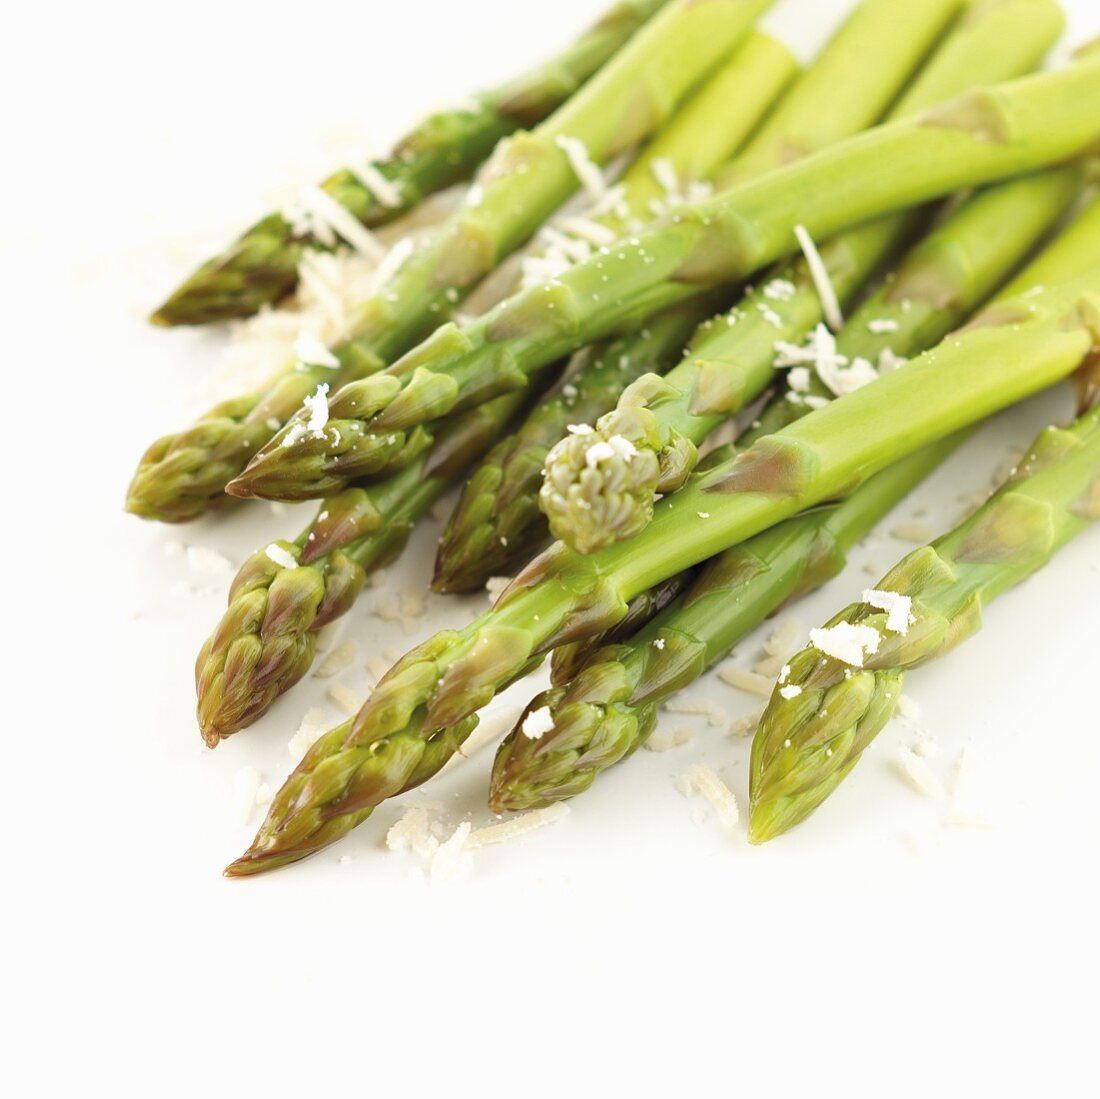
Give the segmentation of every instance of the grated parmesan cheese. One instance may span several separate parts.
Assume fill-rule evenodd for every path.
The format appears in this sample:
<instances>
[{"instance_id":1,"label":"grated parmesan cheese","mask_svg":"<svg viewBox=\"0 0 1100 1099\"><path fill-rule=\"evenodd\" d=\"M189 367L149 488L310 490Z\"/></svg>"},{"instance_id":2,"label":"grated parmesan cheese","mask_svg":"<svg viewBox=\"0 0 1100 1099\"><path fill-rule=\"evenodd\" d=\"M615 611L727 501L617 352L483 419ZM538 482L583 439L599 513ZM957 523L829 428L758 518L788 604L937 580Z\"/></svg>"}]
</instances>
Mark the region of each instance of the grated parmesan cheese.
<instances>
[{"instance_id":1,"label":"grated parmesan cheese","mask_svg":"<svg viewBox=\"0 0 1100 1099\"><path fill-rule=\"evenodd\" d=\"M693 739L693 733L687 728L678 728L672 731L656 730L644 743L644 747L651 752L661 753L688 743Z\"/></svg>"},{"instance_id":2,"label":"grated parmesan cheese","mask_svg":"<svg viewBox=\"0 0 1100 1099\"><path fill-rule=\"evenodd\" d=\"M553 731L555 726L553 717L549 706L545 705L530 712L523 720L521 727L522 734L529 739L537 740L547 733Z\"/></svg>"},{"instance_id":3,"label":"grated parmesan cheese","mask_svg":"<svg viewBox=\"0 0 1100 1099\"><path fill-rule=\"evenodd\" d=\"M796 684L791 684L779 688L779 693L785 700L791 700L800 696L803 692L802 687Z\"/></svg>"},{"instance_id":4,"label":"grated parmesan cheese","mask_svg":"<svg viewBox=\"0 0 1100 1099\"><path fill-rule=\"evenodd\" d=\"M869 626L842 622L830 628L810 630L810 644L823 653L853 667L863 667L866 656L877 652L881 643L881 637L877 630Z\"/></svg>"},{"instance_id":5,"label":"grated parmesan cheese","mask_svg":"<svg viewBox=\"0 0 1100 1099\"><path fill-rule=\"evenodd\" d=\"M358 655L358 645L353 639L347 639L328 653L324 660L315 670L313 674L315 678L330 678L342 672L356 660Z\"/></svg>"},{"instance_id":6,"label":"grated parmesan cheese","mask_svg":"<svg viewBox=\"0 0 1100 1099\"><path fill-rule=\"evenodd\" d=\"M838 331L843 327L844 319L840 304L830 279L827 268L816 245L804 225L796 225L794 231L797 241L805 256L811 277L821 302L824 316L827 323L833 331Z\"/></svg>"},{"instance_id":7,"label":"grated parmesan cheese","mask_svg":"<svg viewBox=\"0 0 1100 1099\"><path fill-rule=\"evenodd\" d=\"M495 603L511 583L511 577L490 577L486 582L485 588L490 602Z\"/></svg>"},{"instance_id":8,"label":"grated parmesan cheese","mask_svg":"<svg viewBox=\"0 0 1100 1099\"><path fill-rule=\"evenodd\" d=\"M568 160L569 164L581 185L591 198L597 201L606 197L608 190L608 185L598 165L592 160L586 145L582 140L564 135L558 135L555 140L557 147L563 151Z\"/></svg>"},{"instance_id":9,"label":"grated parmesan cheese","mask_svg":"<svg viewBox=\"0 0 1100 1099\"><path fill-rule=\"evenodd\" d=\"M898 766L901 775L914 790L926 797L934 799L941 799L944 794L943 786L939 779L924 760L909 750L904 749L898 761Z\"/></svg>"},{"instance_id":10,"label":"grated parmesan cheese","mask_svg":"<svg viewBox=\"0 0 1100 1099\"><path fill-rule=\"evenodd\" d=\"M923 544L932 541L934 534L927 525L917 522L899 524L891 530L891 536L899 540L919 544Z\"/></svg>"},{"instance_id":11,"label":"grated parmesan cheese","mask_svg":"<svg viewBox=\"0 0 1100 1099\"><path fill-rule=\"evenodd\" d=\"M907 635L910 627L916 620L912 613L912 598L895 592L871 589L863 591L862 600L869 605L887 612L886 630L903 635Z\"/></svg>"},{"instance_id":12,"label":"grated parmesan cheese","mask_svg":"<svg viewBox=\"0 0 1100 1099\"><path fill-rule=\"evenodd\" d=\"M772 683L771 679L735 665L727 665L719 671L719 678L729 686L761 697L769 697L772 692Z\"/></svg>"},{"instance_id":13,"label":"grated parmesan cheese","mask_svg":"<svg viewBox=\"0 0 1100 1099\"><path fill-rule=\"evenodd\" d=\"M558 802L544 808L521 814L495 824L471 831L465 841L465 849L470 850L511 840L564 819L569 813L569 807L564 803Z\"/></svg>"},{"instance_id":14,"label":"grated parmesan cheese","mask_svg":"<svg viewBox=\"0 0 1100 1099\"><path fill-rule=\"evenodd\" d=\"M374 234L361 223L340 203L320 187L311 185L304 188L295 200L282 211L283 216L290 224L296 236L312 236L325 246L332 247L339 237L361 254L376 261L381 259L384 249Z\"/></svg>"},{"instance_id":15,"label":"grated parmesan cheese","mask_svg":"<svg viewBox=\"0 0 1100 1099\"><path fill-rule=\"evenodd\" d=\"M873 319L868 322L867 327L869 332L875 335L883 335L897 332L900 326L897 320L888 318L882 318L880 319Z\"/></svg>"},{"instance_id":16,"label":"grated parmesan cheese","mask_svg":"<svg viewBox=\"0 0 1100 1099\"><path fill-rule=\"evenodd\" d=\"M296 760L304 756L309 749L327 730L327 722L324 711L319 708L311 708L304 716L297 731L289 740L287 745L289 754Z\"/></svg>"},{"instance_id":17,"label":"grated parmesan cheese","mask_svg":"<svg viewBox=\"0 0 1100 1099\"><path fill-rule=\"evenodd\" d=\"M298 567L298 562L294 556L286 549L276 543L272 543L267 546L264 552L267 557L273 562L283 568L293 569Z\"/></svg>"},{"instance_id":18,"label":"grated parmesan cheese","mask_svg":"<svg viewBox=\"0 0 1100 1099\"><path fill-rule=\"evenodd\" d=\"M665 703L664 708L666 712L676 714L705 716L711 727L719 727L726 724L728 720L728 714L720 706L708 701L693 702L689 701L670 701Z\"/></svg>"},{"instance_id":19,"label":"grated parmesan cheese","mask_svg":"<svg viewBox=\"0 0 1100 1099\"><path fill-rule=\"evenodd\" d=\"M341 683L335 683L329 686L327 694L331 701L350 717L357 714L366 701L365 697Z\"/></svg>"},{"instance_id":20,"label":"grated parmesan cheese","mask_svg":"<svg viewBox=\"0 0 1100 1099\"><path fill-rule=\"evenodd\" d=\"M204 573L224 573L232 569L232 564L229 559L218 551L205 547L188 545L186 549L186 554L188 565L193 571Z\"/></svg>"},{"instance_id":21,"label":"grated parmesan cheese","mask_svg":"<svg viewBox=\"0 0 1100 1099\"><path fill-rule=\"evenodd\" d=\"M335 355L311 331L300 329L295 339L294 346L294 352L298 362L311 366L319 366L331 368L338 368L340 364Z\"/></svg>"},{"instance_id":22,"label":"grated parmesan cheese","mask_svg":"<svg viewBox=\"0 0 1100 1099\"><path fill-rule=\"evenodd\" d=\"M694 764L681 777L684 781L684 785L678 787L682 793L685 786L689 792L700 794L712 807L724 829L731 833L739 822L740 816L736 798L729 788L712 768L703 764Z\"/></svg>"},{"instance_id":23,"label":"grated parmesan cheese","mask_svg":"<svg viewBox=\"0 0 1100 1099\"><path fill-rule=\"evenodd\" d=\"M367 162L352 170L363 185L380 205L392 209L399 208L402 204L403 185L400 181L390 180L381 172L373 162Z\"/></svg>"}]
</instances>

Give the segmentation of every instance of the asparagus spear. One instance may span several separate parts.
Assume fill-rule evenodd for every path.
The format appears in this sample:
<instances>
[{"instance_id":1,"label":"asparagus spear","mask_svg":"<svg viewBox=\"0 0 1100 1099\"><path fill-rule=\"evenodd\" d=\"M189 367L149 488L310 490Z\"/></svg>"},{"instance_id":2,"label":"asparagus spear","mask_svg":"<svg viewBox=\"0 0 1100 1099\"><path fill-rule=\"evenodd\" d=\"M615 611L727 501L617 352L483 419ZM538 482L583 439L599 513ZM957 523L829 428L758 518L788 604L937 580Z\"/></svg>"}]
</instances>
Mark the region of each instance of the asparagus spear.
<instances>
[{"instance_id":1,"label":"asparagus spear","mask_svg":"<svg viewBox=\"0 0 1100 1099\"><path fill-rule=\"evenodd\" d=\"M365 226L374 228L391 222L432 193L468 178L499 142L516 129L541 123L612 57L666 0L627 0L616 5L559 56L500 87L472 97L469 104L431 115L400 140L389 157L373 161L365 179L350 169L340 170L320 185L323 190ZM285 215L278 212L267 215L220 255L203 264L150 318L158 325L202 324L249 315L291 293L298 281L297 266L303 250L326 246L308 232L300 236ZM385 181L381 191L369 179L375 173Z\"/></svg>"},{"instance_id":2,"label":"asparagus spear","mask_svg":"<svg viewBox=\"0 0 1100 1099\"><path fill-rule=\"evenodd\" d=\"M1080 152L1095 136L1096 126L1076 110L1100 82L1100 67L1082 63L1067 73L1004 88L856 138L703 203L681 206L666 222L575 267L550 284L514 296L463 329L448 324L380 376L345 386L329 403L331 428L325 438L283 434L264 449L230 488L237 494L299 500L333 490L350 477L376 476L404 460L410 446L429 435L431 422L450 411L471 407L503 390L523 385L535 362L547 362L710 286L729 284L793 249L796 212L817 235L827 235L880 214L904 208L955 189L1010 175ZM1021 124L991 140L986 132L991 110L1005 127L1018 116ZM1042 128L1034 118L1035 107L1047 115ZM854 189L843 182L858 177L864 184Z\"/></svg>"},{"instance_id":3,"label":"asparagus spear","mask_svg":"<svg viewBox=\"0 0 1100 1099\"><path fill-rule=\"evenodd\" d=\"M252 847L226 870L232 876L247 875L296 861L333 842L367 817L375 805L435 772L476 725L476 713L501 689L530 670L549 649L608 629L622 618L631 599L664 580L820 502L850 492L887 466L1068 376L1100 348L1100 269L1083 279L992 307L939 348L807 417L706 473L658 506L653 523L635 539L586 556L558 543L526 568L490 611L460 631L444 631L410 652L383 678L355 720L317 741L277 794ZM906 421L899 426L886 411L907 409Z\"/></svg>"},{"instance_id":4,"label":"asparagus spear","mask_svg":"<svg viewBox=\"0 0 1100 1099\"><path fill-rule=\"evenodd\" d=\"M276 700L304 676L314 661L318 630L348 612L362 590L366 575L397 558L417 521L463 476L468 465L491 445L524 404L524 395L519 390L491 401L448 425L431 449L385 483L349 489L325 503L315 519L294 541L278 541L254 553L242 566L230 588L228 606L212 636L204 643L196 662L197 715L203 739L210 748L261 718Z\"/></svg>"},{"instance_id":5,"label":"asparagus spear","mask_svg":"<svg viewBox=\"0 0 1100 1099\"><path fill-rule=\"evenodd\" d=\"M1045 565L1058 551L1100 517L1100 405L1066 429L1051 426L1041 434L1015 474L999 493L954 531L906 557L865 598L834 617L825 629L811 634L815 644L795 656L769 704L753 743L750 767L750 841L760 844L788 830L817 808L857 763L862 753L893 714L907 670L945 654L980 628L983 606Z\"/></svg>"},{"instance_id":6,"label":"asparagus spear","mask_svg":"<svg viewBox=\"0 0 1100 1099\"><path fill-rule=\"evenodd\" d=\"M612 403L631 381L648 372L661 371L681 356L685 343L706 314L711 299L699 299L676 306L651 321L640 333L580 351L555 390L536 406L517 430L500 441L468 478L446 528L437 553L433 589L443 592L468 592L482 588L490 577L508 573L518 561L526 561L547 539L547 527L538 507L538 490L545 456L570 423L587 423Z\"/></svg>"},{"instance_id":7,"label":"asparagus spear","mask_svg":"<svg viewBox=\"0 0 1100 1099\"><path fill-rule=\"evenodd\" d=\"M759 395L775 378L776 342L796 343L829 316L807 262L788 265L764 286L749 294L734 314L736 325L686 359L660 383L650 377L637 382L591 436L565 441L549 456L541 502L556 535L584 552L631 536L649 521L655 496L677 489L696 463L698 445L722 419ZM894 110L895 119L912 115L983 79L1017 75L1033 66L1056 37L1062 21L1055 5L1018 0L1010 4L976 8ZM889 217L859 228L829 243L823 250L823 262L840 307L847 309L871 275L916 229L920 212ZM587 453L619 435L640 453L607 459L592 470ZM1034 38L1032 17L1045 13L1050 37ZM785 300L775 300L774 286L786 287Z\"/></svg>"},{"instance_id":8,"label":"asparagus spear","mask_svg":"<svg viewBox=\"0 0 1100 1099\"><path fill-rule=\"evenodd\" d=\"M965 431L936 444L876 476L843 504L820 508L792 519L724 553L706 568L689 593L628 641L606 643L574 672L576 679L537 696L497 755L491 799L494 808L524 808L580 793L606 768L633 752L654 729L658 703L694 680L786 601L818 586L841 571L847 551L963 440ZM873 352L888 333L868 330L888 314L892 349L906 357L933 345L1002 283L1080 192L1081 169L1070 167L1002 185L977 196L912 250L886 289L873 296L849 322L839 341L841 353ZM1089 234L1071 231L1053 259L1042 258L1026 277L1029 287L1041 279L1076 277L1088 270L1091 254ZM740 440L742 447L808 413L810 405L779 399L780 415L765 414L759 426ZM531 713L548 707L554 729L534 741L519 731ZM822 386L821 400L832 399L833 393ZM896 299L896 312L882 309Z\"/></svg>"},{"instance_id":9,"label":"asparagus spear","mask_svg":"<svg viewBox=\"0 0 1100 1099\"><path fill-rule=\"evenodd\" d=\"M594 161L605 162L655 131L699 81L749 33L752 22L773 0L671 0L606 67L538 128L504 140L480 174L466 202L409 255L384 285L355 311L348 340L338 350L339 368L317 363L301 364L272 382L266 394L252 394L221 405L191 429L156 441L143 458L130 488L127 508L140 516L176 521L201 514L310 395L323 396L326 387L376 372L436 327L487 272L522 244L577 187L577 173L566 150L583 146ZM403 449L402 463L411 461L430 443L426 433L418 431Z\"/></svg>"},{"instance_id":10,"label":"asparagus spear","mask_svg":"<svg viewBox=\"0 0 1100 1099\"><path fill-rule=\"evenodd\" d=\"M499 747L494 763L489 802L495 812L533 808L577 795L588 789L601 772L628 757L647 740L657 724L659 705L702 675L783 604L821 586L844 568L848 551L953 450L958 440L954 436L913 455L872 478L849 499L795 517L727 551L710 563L689 590L626 643L607 645L594 652L572 681L540 693L531 701L515 728ZM537 738L526 735L522 727L538 712L552 723L552 729Z\"/></svg>"}]
</instances>

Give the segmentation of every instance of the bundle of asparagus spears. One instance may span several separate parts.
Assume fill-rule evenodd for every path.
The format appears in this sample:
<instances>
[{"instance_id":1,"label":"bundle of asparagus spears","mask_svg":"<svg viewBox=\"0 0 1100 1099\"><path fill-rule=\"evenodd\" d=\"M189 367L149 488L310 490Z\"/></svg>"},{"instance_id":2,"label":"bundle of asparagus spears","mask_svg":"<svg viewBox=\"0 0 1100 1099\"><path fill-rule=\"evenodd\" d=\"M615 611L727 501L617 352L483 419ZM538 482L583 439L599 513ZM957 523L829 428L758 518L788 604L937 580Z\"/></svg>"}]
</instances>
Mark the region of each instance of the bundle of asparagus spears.
<instances>
[{"instance_id":1,"label":"bundle of asparagus spears","mask_svg":"<svg viewBox=\"0 0 1100 1099\"><path fill-rule=\"evenodd\" d=\"M550 62L417 127L386 157L338 172L200 267L152 316L158 325L199 324L294 307L299 268L317 253L356 254L377 265L372 284L331 346L306 330L266 389L228 399L192 426L155 442L140 461L126 504L137 516L177 523L234 500L321 501L315 519L295 537L276 538L244 562L196 666L199 727L208 746L249 727L311 669L321 628L351 611L369 574L399 555L418 521L457 488L431 582L437 592L474 592L502 574L517 574L490 609L460 630L441 632L413 649L382 676L357 716L317 738L277 793L254 843L226 872L245 876L296 861L333 843L389 799L426 782L463 746L490 700L552 656L552 687L536 695L494 758L488 803L497 812L543 807L578 794L648 740L664 702L702 676L772 614L843 572L847 554L994 413L1071 381L1079 418L1046 429L1003 487L953 531L907 557L784 664L751 748L749 839L762 843L804 820L834 789L895 711L906 670L948 650L978 628L983 603L1031 574L1100 516L1100 209L1091 158L1100 153L1100 52L1086 48L1060 69L1036 73L1064 28L1057 0L863 0L806 68L764 27L770 0L628 0ZM445 211L401 232L432 194L458 187Z\"/></svg>"}]
</instances>

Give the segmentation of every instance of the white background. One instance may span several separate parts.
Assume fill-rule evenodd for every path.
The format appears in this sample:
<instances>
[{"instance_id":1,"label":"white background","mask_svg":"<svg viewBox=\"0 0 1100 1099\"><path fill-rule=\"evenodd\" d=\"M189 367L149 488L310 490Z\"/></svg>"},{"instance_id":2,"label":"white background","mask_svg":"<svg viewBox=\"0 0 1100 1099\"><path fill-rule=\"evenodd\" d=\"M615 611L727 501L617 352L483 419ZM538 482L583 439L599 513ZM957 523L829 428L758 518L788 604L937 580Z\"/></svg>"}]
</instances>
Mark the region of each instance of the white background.
<instances>
[{"instance_id":1,"label":"white background","mask_svg":"<svg viewBox=\"0 0 1100 1099\"><path fill-rule=\"evenodd\" d=\"M1100 536L1085 537L1050 570L996 605L980 638L909 680L945 782L963 745L972 746L989 829L949 828L950 801L922 799L899 779L894 760L916 732L897 722L812 823L762 850L698 822L671 779L694 761L718 767L744 803L747 745L698 724L693 742L665 755L645 752L607 777L555 828L478 854L471 877L456 883L427 882L381 842L400 807L388 806L342 845L292 870L249 882L225 882L218 870L247 843L233 782L247 764L275 785L292 763L285 744L304 710L324 699L321 681L307 681L255 728L212 753L201 750L193 722L192 658L222 609L227 575L198 575L164 547L175 540L216 549L238 563L254 546L298 528L264 509L169 531L121 514L125 482L147 441L201 413L218 385L218 334L152 330L141 319L177 279L260 212L352 154L379 148L430 107L511 74L566 40L602 7L596 0L280 4L199 0L173 5L23 5L10 20L0 85L6 129L0 247L9 400L4 441L9 504L5 526L6 730L2 808L7 849L3 987L10 1012L7 1094L240 1094L536 1093L635 1087L685 1092L792 1094L799 1087L854 1093L1081 1093L1094 1068L1096 798L1100 753L1095 703ZM1070 406L1063 392L1000 419L898 514L943 530L959 517L959 495L987 485L1008 451ZM857 554L851 571L796 611L805 626L819 622L865 587L868 560L889 564L909 547L883 536ZM365 648L407 647L440 621L461 621L485 604L437 602L415 638L371 616L371 592L348 624ZM430 788L452 820L483 822L488 752ZM848 6L843 0L791 0L774 24L803 50ZM399 587L423 586L438 525L427 524L392 580ZM1074 42L1100 32L1096 0L1067 0ZM736 714L753 703L715 681L699 692Z\"/></svg>"}]
</instances>

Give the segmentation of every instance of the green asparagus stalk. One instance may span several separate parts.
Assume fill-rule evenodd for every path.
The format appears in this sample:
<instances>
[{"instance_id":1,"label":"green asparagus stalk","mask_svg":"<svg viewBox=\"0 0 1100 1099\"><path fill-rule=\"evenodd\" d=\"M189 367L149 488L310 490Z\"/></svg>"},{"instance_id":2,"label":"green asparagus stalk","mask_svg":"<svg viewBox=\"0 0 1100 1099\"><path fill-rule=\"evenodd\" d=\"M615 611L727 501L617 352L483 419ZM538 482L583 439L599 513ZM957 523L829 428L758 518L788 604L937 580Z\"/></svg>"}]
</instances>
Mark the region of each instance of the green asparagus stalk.
<instances>
[{"instance_id":1,"label":"green asparagus stalk","mask_svg":"<svg viewBox=\"0 0 1100 1099\"><path fill-rule=\"evenodd\" d=\"M541 502L554 534L585 552L633 535L650 520L654 498L677 489L696 464L699 444L722 420L761 394L776 379L776 341L794 344L829 317L807 261L791 264L746 297L732 315L737 324L688 357L660 383L656 378L643 378L624 394L616 411L605 416L592 435L565 441L549 456ZM1062 21L1057 6L1029 0L974 9L893 112L896 118L912 116L981 79L1017 75L1033 66L1056 37ZM846 310L876 269L913 234L920 222L920 212L909 212L867 224L830 242L821 251L827 277L841 308ZM591 469L587 453L620 435L639 453L610 458ZM1050 36L1034 37L1033 17L1045 13ZM821 393L810 393L811 404Z\"/></svg>"},{"instance_id":2,"label":"green asparagus stalk","mask_svg":"<svg viewBox=\"0 0 1100 1099\"><path fill-rule=\"evenodd\" d=\"M702 203L684 205L656 228L601 252L550 283L518 294L463 328L447 325L381 375L346 386L329 402L331 428L324 439L283 433L262 451L230 488L236 494L300 500L335 490L351 476L375 477L405 460L409 450L430 435L431 422L450 411L471 407L506 389L523 386L536 361L549 362L704 289L735 282L794 248L795 207L813 231L828 233L958 188L1026 170L1030 158L1062 159L1095 135L1071 110L1061 126L1029 126L1030 112L1071 91L1068 74L1057 74L1054 87L1043 83L998 89L1008 115L1019 114L1024 128L1010 139L988 141L980 123L966 130L969 107L961 101L947 113L876 131ZM849 169L876 181L874 186L842 187ZM895 162L904 169L899 179L883 167ZM930 5L901 5L909 12L932 10ZM886 45L898 36L890 27Z\"/></svg>"},{"instance_id":3,"label":"green asparagus stalk","mask_svg":"<svg viewBox=\"0 0 1100 1099\"><path fill-rule=\"evenodd\" d=\"M439 592L471 592L483 587L490 577L508 574L517 562L525 561L548 540L548 528L538 508L538 492L545 455L571 423L586 424L616 399L630 382L644 374L663 370L682 355L684 346L713 303L708 298L684 303L653 319L642 332L580 351L554 391L536 406L517 430L500 441L468 478L439 545L432 587Z\"/></svg>"},{"instance_id":4,"label":"green asparagus stalk","mask_svg":"<svg viewBox=\"0 0 1100 1099\"><path fill-rule=\"evenodd\" d=\"M906 671L945 654L978 630L985 605L1044 566L1058 551L1100 517L1100 410L1097 406L1068 429L1047 427L1004 488L957 529L906 557L875 588L812 635L813 644L794 657L771 700L754 739L750 765L750 841L760 844L788 830L816 809L856 765L862 753L894 713Z\"/></svg>"},{"instance_id":5,"label":"green asparagus stalk","mask_svg":"<svg viewBox=\"0 0 1100 1099\"><path fill-rule=\"evenodd\" d=\"M577 41L552 60L498 88L474 96L468 104L430 116L399 141L389 157L373 161L366 180L350 168L339 171L322 183L320 188L363 225L374 229L397 219L430 194L469 178L500 141L518 128L540 124L602 67L665 2L661 0L628 0L615 5ZM327 247L308 231L300 236L287 216L278 212L267 215L220 255L203 264L150 318L158 325L202 324L255 314L262 306L276 303L292 291L298 282L298 263L304 250ZM368 177L376 172L385 182L381 195Z\"/></svg>"},{"instance_id":6,"label":"green asparagus stalk","mask_svg":"<svg viewBox=\"0 0 1100 1099\"><path fill-rule=\"evenodd\" d=\"M519 391L502 396L455 420L440 435L432 449L384 483L351 489L325 502L314 521L293 541L278 541L254 553L241 567L229 591L228 608L196 660L197 716L204 741L210 747L255 722L308 672L315 658L318 631L351 610L369 573L385 566L400 554L416 522L463 477L468 466L489 448L521 408L525 398Z\"/></svg>"},{"instance_id":7,"label":"green asparagus stalk","mask_svg":"<svg viewBox=\"0 0 1100 1099\"><path fill-rule=\"evenodd\" d=\"M476 712L555 647L603 632L623 618L630 600L672 576L823 501L847 494L887 466L1069 376L1100 348L1100 269L1083 279L992 307L940 347L795 423L703 475L658 506L653 522L637 538L585 556L559 543L531 563L488 612L462 630L442 632L409 653L383 678L355 720L318 741L279 790L251 848L226 870L232 876L247 875L296 861L335 841L367 817L377 804L438 770L476 725ZM891 409L907 410L903 425L888 414Z\"/></svg>"},{"instance_id":8,"label":"green asparagus stalk","mask_svg":"<svg viewBox=\"0 0 1100 1099\"><path fill-rule=\"evenodd\" d=\"M530 702L516 727L499 747L493 769L489 803L495 812L536 808L586 791L602 771L628 757L647 740L657 724L659 705L730 653L734 646L788 602L821 586L844 569L848 552L955 448L958 438L952 436L878 473L846 501L809 511L730 549L709 564L689 590L626 643L606 645L593 653L571 682L543 691ZM522 731L534 713L552 722L550 730L534 738Z\"/></svg>"},{"instance_id":9,"label":"green asparagus stalk","mask_svg":"<svg viewBox=\"0 0 1100 1099\"><path fill-rule=\"evenodd\" d=\"M575 683L556 679L555 688L536 697L498 754L490 803L497 809L530 807L583 791L606 768L632 753L654 729L658 703L693 680L785 602L824 583L843 568L847 551L965 438L965 430L877 475L844 504L812 510L727 551L706 568L690 593L629 640L602 643L596 654L574 671ZM875 355L888 337L894 354L909 356L934 345L1005 280L1079 193L1082 170L1071 166L1005 184L978 195L912 250L889 283L852 317L838 342L841 353ZM1089 235L1071 231L1053 259L1040 259L1026 280L1079 278L1092 260ZM810 412L805 396L795 393L800 403L779 399L740 444L745 446ZM530 713L548 707L554 728L535 740L521 733ZM888 319L890 331L870 331ZM822 385L820 401L835 395ZM693 606L708 595L702 610Z\"/></svg>"},{"instance_id":10,"label":"green asparagus stalk","mask_svg":"<svg viewBox=\"0 0 1100 1099\"><path fill-rule=\"evenodd\" d=\"M144 455L130 488L127 509L142 516L175 521L200 515L311 395L323 396L328 387L377 372L441 323L480 279L521 244L578 188L578 178L566 149L583 147L595 162L605 162L654 132L703 78L748 35L753 21L773 0L671 0L594 78L535 130L505 139L487 163L465 203L422 244L413 251L374 296L355 309L348 340L337 351L339 369L316 364L294 369L274 380L265 394L252 394L221 405L188 431L161 439ZM402 465L431 445L427 432L416 432L402 448ZM316 421L312 409L291 431Z\"/></svg>"}]
</instances>

